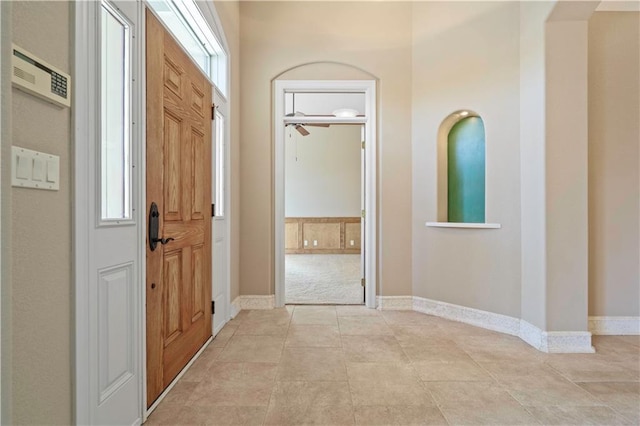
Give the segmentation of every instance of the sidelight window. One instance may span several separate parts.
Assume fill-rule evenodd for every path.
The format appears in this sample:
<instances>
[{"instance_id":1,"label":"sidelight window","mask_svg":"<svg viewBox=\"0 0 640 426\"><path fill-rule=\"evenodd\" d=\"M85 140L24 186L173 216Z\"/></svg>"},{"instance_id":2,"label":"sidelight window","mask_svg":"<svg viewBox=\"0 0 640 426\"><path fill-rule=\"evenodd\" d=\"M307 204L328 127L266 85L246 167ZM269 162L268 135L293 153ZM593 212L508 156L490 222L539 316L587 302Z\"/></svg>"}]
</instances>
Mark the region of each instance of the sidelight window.
<instances>
[{"instance_id":1,"label":"sidelight window","mask_svg":"<svg viewBox=\"0 0 640 426\"><path fill-rule=\"evenodd\" d=\"M131 202L131 92L130 85L131 65L130 26L126 19L107 3L103 1L101 9L100 100L100 127L101 131L100 144L101 194L101 219L106 222L132 219Z\"/></svg>"},{"instance_id":2,"label":"sidelight window","mask_svg":"<svg viewBox=\"0 0 640 426\"><path fill-rule=\"evenodd\" d=\"M225 188L226 182L225 153L225 125L224 116L216 110L215 115L215 170L215 191L214 195L215 205L215 215L222 218L225 214Z\"/></svg>"}]
</instances>

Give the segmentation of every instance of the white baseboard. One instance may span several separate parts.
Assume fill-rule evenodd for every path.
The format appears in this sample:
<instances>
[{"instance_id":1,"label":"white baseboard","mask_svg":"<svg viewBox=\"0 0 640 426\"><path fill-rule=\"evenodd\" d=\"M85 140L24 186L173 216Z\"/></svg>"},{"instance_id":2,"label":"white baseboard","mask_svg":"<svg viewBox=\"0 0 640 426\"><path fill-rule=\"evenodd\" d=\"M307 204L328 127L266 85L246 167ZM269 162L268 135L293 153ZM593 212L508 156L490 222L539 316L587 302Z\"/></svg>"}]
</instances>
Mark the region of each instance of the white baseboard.
<instances>
[{"instance_id":1,"label":"white baseboard","mask_svg":"<svg viewBox=\"0 0 640 426\"><path fill-rule=\"evenodd\" d=\"M595 353L595 349L591 344L591 333L586 331L582 332L576 331L572 332L570 331L546 331L542 333L542 344L541 351L549 353Z\"/></svg>"},{"instance_id":2,"label":"white baseboard","mask_svg":"<svg viewBox=\"0 0 640 426\"><path fill-rule=\"evenodd\" d=\"M524 341L533 347L539 350L546 346L546 342L544 341L543 332L541 329L536 326L531 324L525 320L520 320L520 330L518 336Z\"/></svg>"},{"instance_id":3,"label":"white baseboard","mask_svg":"<svg viewBox=\"0 0 640 426\"><path fill-rule=\"evenodd\" d=\"M230 316L232 319L236 317L241 310L240 296L238 296L231 302L230 309Z\"/></svg>"},{"instance_id":4,"label":"white baseboard","mask_svg":"<svg viewBox=\"0 0 640 426\"><path fill-rule=\"evenodd\" d=\"M591 344L591 333L586 331L554 331L550 332L544 331L524 320L504 315L420 297L413 296L413 310L436 316L519 337L528 344L541 351L551 353L593 353L594 349Z\"/></svg>"},{"instance_id":5,"label":"white baseboard","mask_svg":"<svg viewBox=\"0 0 640 426\"><path fill-rule=\"evenodd\" d=\"M640 317L626 316L590 316L588 320L589 324L589 331L595 335L640 335Z\"/></svg>"},{"instance_id":6,"label":"white baseboard","mask_svg":"<svg viewBox=\"0 0 640 426\"><path fill-rule=\"evenodd\" d=\"M540 351L551 353L593 353L594 349L591 344L592 333L588 331L544 331L524 320L504 315L416 296L376 296L378 310L411 310L443 318L468 324L490 330L516 336ZM590 330L595 334L640 334L640 317L589 317ZM273 309L275 305L275 295L267 296L239 296L231 303L231 316L235 317L241 309Z\"/></svg>"},{"instance_id":7,"label":"white baseboard","mask_svg":"<svg viewBox=\"0 0 640 426\"><path fill-rule=\"evenodd\" d=\"M413 309L416 311L456 321L507 334L518 336L520 328L520 320L512 317L448 303L415 296L413 298Z\"/></svg>"},{"instance_id":8,"label":"white baseboard","mask_svg":"<svg viewBox=\"0 0 640 426\"><path fill-rule=\"evenodd\" d=\"M235 299L232 305L235 304L236 309L238 305L235 301L239 301L239 307L238 312L241 310L259 310L274 309L275 305L275 295L266 295L262 296L248 295L242 295Z\"/></svg>"},{"instance_id":9,"label":"white baseboard","mask_svg":"<svg viewBox=\"0 0 640 426\"><path fill-rule=\"evenodd\" d=\"M552 353L593 353L596 351L591 344L591 332L579 331L544 331L524 320L520 320L520 338L535 348L543 352Z\"/></svg>"},{"instance_id":10,"label":"white baseboard","mask_svg":"<svg viewBox=\"0 0 640 426\"><path fill-rule=\"evenodd\" d=\"M413 310L413 296L377 296L376 299L377 305L377 309L382 310Z\"/></svg>"}]
</instances>

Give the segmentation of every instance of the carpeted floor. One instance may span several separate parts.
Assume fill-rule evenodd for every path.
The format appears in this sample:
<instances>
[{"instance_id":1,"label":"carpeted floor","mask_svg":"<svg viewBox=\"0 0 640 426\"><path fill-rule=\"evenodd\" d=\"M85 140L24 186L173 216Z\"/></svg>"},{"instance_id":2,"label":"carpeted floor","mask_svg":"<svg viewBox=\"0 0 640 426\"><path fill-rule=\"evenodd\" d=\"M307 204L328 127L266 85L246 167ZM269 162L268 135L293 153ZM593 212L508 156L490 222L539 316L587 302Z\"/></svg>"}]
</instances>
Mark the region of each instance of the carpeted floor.
<instances>
[{"instance_id":1,"label":"carpeted floor","mask_svg":"<svg viewBox=\"0 0 640 426\"><path fill-rule=\"evenodd\" d=\"M296 254L285 256L285 299L287 304L363 304L363 289L361 281L360 254L338 254L334 255L326 254Z\"/></svg>"}]
</instances>

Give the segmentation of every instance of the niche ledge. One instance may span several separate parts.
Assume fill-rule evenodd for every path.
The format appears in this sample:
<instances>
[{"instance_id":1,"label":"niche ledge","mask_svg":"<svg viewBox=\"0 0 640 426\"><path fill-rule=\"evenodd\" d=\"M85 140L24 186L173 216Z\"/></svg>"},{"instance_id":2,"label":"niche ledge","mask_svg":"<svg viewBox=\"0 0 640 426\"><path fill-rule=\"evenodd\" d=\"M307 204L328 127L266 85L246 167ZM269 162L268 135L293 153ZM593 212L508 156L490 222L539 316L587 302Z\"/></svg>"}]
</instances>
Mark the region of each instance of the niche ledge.
<instances>
[{"instance_id":1,"label":"niche ledge","mask_svg":"<svg viewBox=\"0 0 640 426\"><path fill-rule=\"evenodd\" d=\"M496 223L469 223L447 222L426 222L427 227L455 228L460 228L483 229L500 229L502 224Z\"/></svg>"}]
</instances>

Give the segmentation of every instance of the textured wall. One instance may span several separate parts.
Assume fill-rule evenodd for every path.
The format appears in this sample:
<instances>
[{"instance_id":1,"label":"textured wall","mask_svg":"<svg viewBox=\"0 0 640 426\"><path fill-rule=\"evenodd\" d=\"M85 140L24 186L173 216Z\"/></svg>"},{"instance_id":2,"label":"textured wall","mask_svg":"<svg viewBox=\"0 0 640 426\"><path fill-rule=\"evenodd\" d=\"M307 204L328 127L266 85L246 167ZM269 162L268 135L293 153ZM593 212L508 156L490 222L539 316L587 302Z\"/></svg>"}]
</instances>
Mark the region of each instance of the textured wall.
<instances>
[{"instance_id":1,"label":"textured wall","mask_svg":"<svg viewBox=\"0 0 640 426\"><path fill-rule=\"evenodd\" d=\"M62 109L12 88L12 144L60 156L60 191L47 191L15 188L11 189L12 205L12 244L13 374L13 424L70 424L72 419L71 356L71 200L70 159L71 141L70 108ZM70 32L72 21L71 5L67 2L13 2L13 42L70 74L71 36Z\"/></svg>"},{"instance_id":2,"label":"textured wall","mask_svg":"<svg viewBox=\"0 0 640 426\"><path fill-rule=\"evenodd\" d=\"M589 316L640 316L640 274L639 267L640 249L639 245L640 169L640 13L626 12L596 12L589 21L589 250Z\"/></svg>"},{"instance_id":3,"label":"textured wall","mask_svg":"<svg viewBox=\"0 0 640 426\"><path fill-rule=\"evenodd\" d=\"M12 188L12 282L13 300L13 422L25 424L43 423L54 424L69 424L71 419L71 187L69 162L71 145L70 108L62 109L12 88L13 102L12 144L19 146L60 156L60 191L46 191ZM71 5L66 2L14 2L13 7L13 41L63 71L70 72L70 51Z\"/></svg>"},{"instance_id":4,"label":"textured wall","mask_svg":"<svg viewBox=\"0 0 640 426\"><path fill-rule=\"evenodd\" d=\"M520 159L519 142L519 4L514 2L417 2L413 4L412 106L413 118L413 295L517 317L520 313ZM502 229L450 229L425 227L425 222L437 220L437 136L441 122L452 113L461 109L473 110L483 119L486 133L486 221L502 223Z\"/></svg>"},{"instance_id":5,"label":"textured wall","mask_svg":"<svg viewBox=\"0 0 640 426\"><path fill-rule=\"evenodd\" d=\"M400 2L243 2L241 6L241 118L243 124L241 138L241 294L254 295L274 294L273 251L274 241L273 228L272 105L271 88L272 80L288 69L316 61L335 61L365 70L372 75L361 73L359 78L378 78L378 118L379 168L378 173L379 221L379 284L383 295L411 295L411 257L406 250L411 238L411 3ZM281 78L324 79L349 79L355 75L354 68L322 67L301 68Z\"/></svg>"},{"instance_id":6,"label":"textured wall","mask_svg":"<svg viewBox=\"0 0 640 426\"><path fill-rule=\"evenodd\" d=\"M11 234L11 180L10 176L11 154L10 127L11 97L11 86L10 77L12 70L10 62L4 58L10 58L11 44L11 2L1 2L0 7L0 61L1 65L0 74L1 112L0 119L1 133L0 142L0 242L1 250L0 269L1 349L0 355L1 383L0 389L1 411L0 424L10 424L11 412L12 359L11 342L12 338L11 315L11 252L10 248Z\"/></svg>"}]
</instances>

